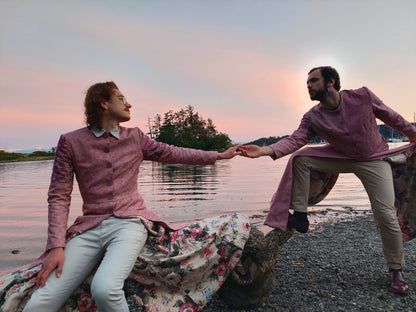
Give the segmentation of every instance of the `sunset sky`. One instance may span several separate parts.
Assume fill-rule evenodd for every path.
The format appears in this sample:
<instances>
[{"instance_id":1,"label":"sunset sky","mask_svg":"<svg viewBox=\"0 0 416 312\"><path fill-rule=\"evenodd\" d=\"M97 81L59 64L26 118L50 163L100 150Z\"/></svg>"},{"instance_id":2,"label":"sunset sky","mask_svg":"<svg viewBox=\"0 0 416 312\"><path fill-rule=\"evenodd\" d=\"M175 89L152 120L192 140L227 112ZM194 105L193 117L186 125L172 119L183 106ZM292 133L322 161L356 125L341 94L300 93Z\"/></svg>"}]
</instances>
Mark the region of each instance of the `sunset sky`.
<instances>
[{"instance_id":1,"label":"sunset sky","mask_svg":"<svg viewBox=\"0 0 416 312\"><path fill-rule=\"evenodd\" d=\"M0 0L0 149L8 150L55 147L60 134L83 127L83 99L87 88L93 83L114 80L133 107L131 120L125 126L138 127L147 132L147 120L158 114L192 105L205 119L211 118L219 131L227 134L235 142L247 142L261 137L289 135L298 125L303 114L316 103L311 102L306 91L306 74L313 66L330 65L339 69L342 89L353 89L366 85L388 105L412 122L416 111L416 0L357 0L343 1L303 0L247 1L243 0L135 1L30 1Z\"/></svg>"}]
</instances>

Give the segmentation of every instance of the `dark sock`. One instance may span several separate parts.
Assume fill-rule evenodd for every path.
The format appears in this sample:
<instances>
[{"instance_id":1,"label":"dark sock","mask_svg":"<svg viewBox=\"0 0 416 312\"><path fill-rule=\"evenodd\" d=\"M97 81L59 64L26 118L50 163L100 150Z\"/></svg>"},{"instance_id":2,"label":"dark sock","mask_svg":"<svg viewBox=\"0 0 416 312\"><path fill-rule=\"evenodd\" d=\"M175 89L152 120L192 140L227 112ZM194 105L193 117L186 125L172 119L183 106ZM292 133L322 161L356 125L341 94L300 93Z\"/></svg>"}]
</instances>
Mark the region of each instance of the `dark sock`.
<instances>
[{"instance_id":1,"label":"dark sock","mask_svg":"<svg viewBox=\"0 0 416 312\"><path fill-rule=\"evenodd\" d=\"M293 214L296 220L297 219L299 221L303 222L308 221L307 217L307 213L305 212L294 211L294 214Z\"/></svg>"},{"instance_id":2,"label":"dark sock","mask_svg":"<svg viewBox=\"0 0 416 312\"><path fill-rule=\"evenodd\" d=\"M389 268L389 272L400 271L402 271L402 267L401 269L393 269Z\"/></svg>"}]
</instances>

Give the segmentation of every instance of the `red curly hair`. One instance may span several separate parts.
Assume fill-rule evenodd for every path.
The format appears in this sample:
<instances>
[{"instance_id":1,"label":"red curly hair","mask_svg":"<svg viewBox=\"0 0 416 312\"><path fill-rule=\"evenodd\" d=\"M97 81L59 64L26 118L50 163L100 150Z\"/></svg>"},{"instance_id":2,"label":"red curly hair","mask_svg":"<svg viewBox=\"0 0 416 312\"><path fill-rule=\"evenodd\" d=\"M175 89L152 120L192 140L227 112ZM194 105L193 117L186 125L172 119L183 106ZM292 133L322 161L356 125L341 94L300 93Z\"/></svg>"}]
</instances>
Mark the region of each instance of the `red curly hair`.
<instances>
[{"instance_id":1,"label":"red curly hair","mask_svg":"<svg viewBox=\"0 0 416 312\"><path fill-rule=\"evenodd\" d=\"M84 103L85 111L85 122L89 128L94 127L101 128L101 117L104 110L100 103L105 101L109 101L113 95L115 90L119 90L117 86L113 81L109 81L111 82L97 83L89 87L87 91Z\"/></svg>"}]
</instances>

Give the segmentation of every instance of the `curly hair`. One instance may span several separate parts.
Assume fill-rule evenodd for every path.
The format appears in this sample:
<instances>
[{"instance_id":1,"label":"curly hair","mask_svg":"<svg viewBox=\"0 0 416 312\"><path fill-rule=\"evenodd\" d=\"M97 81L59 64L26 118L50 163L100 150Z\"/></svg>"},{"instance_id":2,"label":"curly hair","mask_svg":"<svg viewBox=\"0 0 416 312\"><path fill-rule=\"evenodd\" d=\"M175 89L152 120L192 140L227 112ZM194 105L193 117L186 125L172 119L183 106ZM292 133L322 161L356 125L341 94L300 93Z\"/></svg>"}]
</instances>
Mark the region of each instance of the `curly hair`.
<instances>
[{"instance_id":1,"label":"curly hair","mask_svg":"<svg viewBox=\"0 0 416 312\"><path fill-rule=\"evenodd\" d=\"M101 128L101 117L104 110L100 103L104 101L109 101L113 95L115 90L119 90L117 86L113 81L109 81L111 82L97 83L89 87L87 91L84 103L85 111L85 122L89 128L94 127Z\"/></svg>"},{"instance_id":2,"label":"curly hair","mask_svg":"<svg viewBox=\"0 0 416 312\"><path fill-rule=\"evenodd\" d=\"M308 75L314 71L316 70L320 70L320 71L325 83L329 82L332 79L334 79L335 83L334 84L334 89L338 91L339 91L341 87L340 83L340 79L339 74L336 69L333 68L329 66L322 66L320 67L316 67L310 70L308 74Z\"/></svg>"}]
</instances>

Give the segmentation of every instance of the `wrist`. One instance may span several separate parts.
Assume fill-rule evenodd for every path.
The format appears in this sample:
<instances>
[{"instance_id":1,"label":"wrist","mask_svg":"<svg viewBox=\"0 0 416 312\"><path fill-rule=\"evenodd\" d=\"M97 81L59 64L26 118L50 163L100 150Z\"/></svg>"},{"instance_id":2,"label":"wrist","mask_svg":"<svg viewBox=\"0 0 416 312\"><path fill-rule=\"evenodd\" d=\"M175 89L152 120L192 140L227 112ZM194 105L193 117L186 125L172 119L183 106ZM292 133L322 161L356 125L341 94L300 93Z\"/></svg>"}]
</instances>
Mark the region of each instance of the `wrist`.
<instances>
[{"instance_id":1,"label":"wrist","mask_svg":"<svg viewBox=\"0 0 416 312\"><path fill-rule=\"evenodd\" d=\"M273 156L275 154L273 150L268 146L264 146L260 149L262 149L263 156Z\"/></svg>"},{"instance_id":2,"label":"wrist","mask_svg":"<svg viewBox=\"0 0 416 312\"><path fill-rule=\"evenodd\" d=\"M46 251L49 253L53 253L63 251L64 248L62 247L55 247L54 248L50 248L50 249Z\"/></svg>"}]
</instances>

